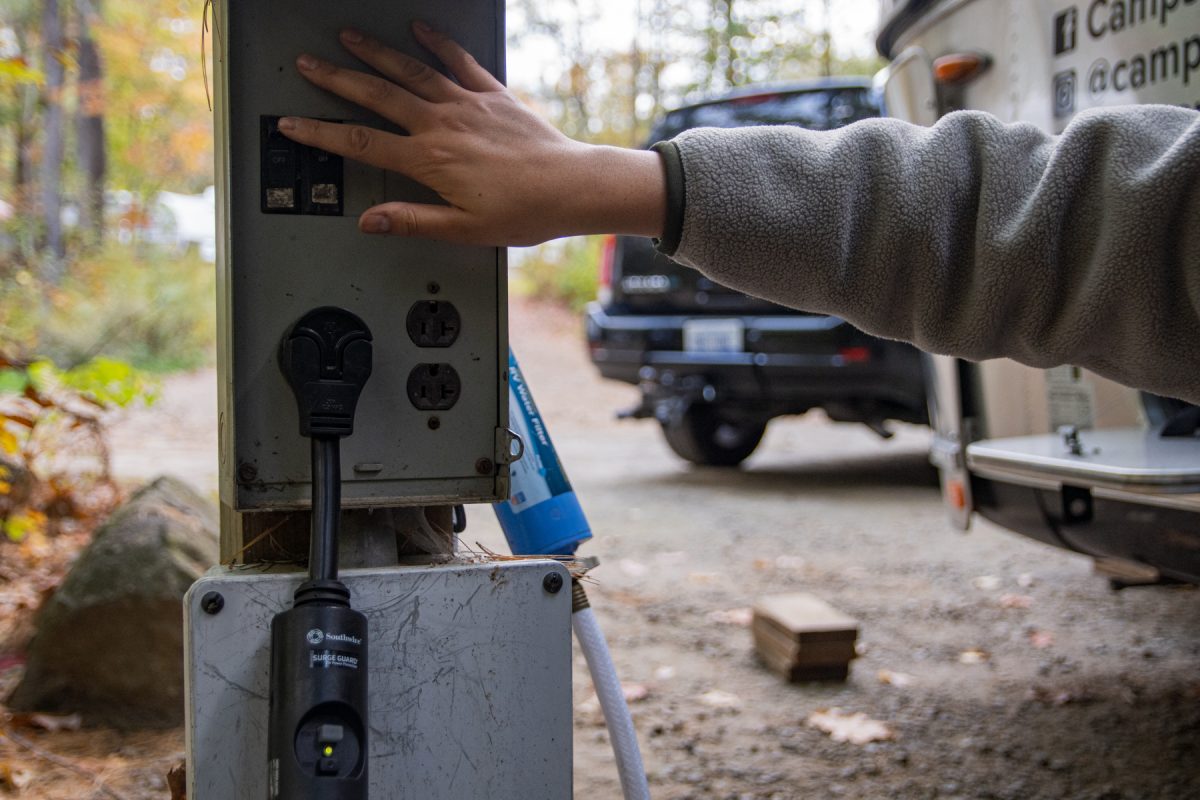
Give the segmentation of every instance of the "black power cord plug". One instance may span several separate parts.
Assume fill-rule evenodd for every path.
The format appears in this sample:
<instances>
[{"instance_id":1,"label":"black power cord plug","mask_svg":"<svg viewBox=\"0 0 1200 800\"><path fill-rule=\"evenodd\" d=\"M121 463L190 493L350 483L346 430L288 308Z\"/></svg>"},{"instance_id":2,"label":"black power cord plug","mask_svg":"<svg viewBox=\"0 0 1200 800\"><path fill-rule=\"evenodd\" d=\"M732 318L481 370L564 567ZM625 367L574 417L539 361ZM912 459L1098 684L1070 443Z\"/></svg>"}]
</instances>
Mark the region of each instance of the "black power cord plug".
<instances>
[{"instance_id":1,"label":"black power cord plug","mask_svg":"<svg viewBox=\"0 0 1200 800\"><path fill-rule=\"evenodd\" d=\"M322 307L310 311L295 324L284 340L280 355L280 366L296 397L300 421L300 434L306 437L344 437L352 434L357 401L372 370L372 335L363 321L351 312L335 307Z\"/></svg>"},{"instance_id":2,"label":"black power cord plug","mask_svg":"<svg viewBox=\"0 0 1200 800\"><path fill-rule=\"evenodd\" d=\"M295 595L295 603L322 602L348 605L349 593L337 579L337 543L340 518L340 438L352 435L358 399L372 371L372 334L359 316L340 308L327 306L314 309L303 316L286 334L280 353L280 367L296 398L301 435L312 438L313 499L309 567L311 579L300 586Z\"/></svg>"},{"instance_id":3,"label":"black power cord plug","mask_svg":"<svg viewBox=\"0 0 1200 800\"><path fill-rule=\"evenodd\" d=\"M295 592L293 607L276 615L272 624L270 719L268 725L268 762L270 797L289 800L366 800L368 789L367 736L368 728L368 625L366 616L350 607L350 592L338 578L337 545L341 506L340 439L352 433L357 402L372 370L372 335L363 321L353 313L334 307L321 307L307 313L287 332L280 353L280 367L296 397L301 436L311 437L313 491L309 565L309 578Z\"/></svg>"}]
</instances>

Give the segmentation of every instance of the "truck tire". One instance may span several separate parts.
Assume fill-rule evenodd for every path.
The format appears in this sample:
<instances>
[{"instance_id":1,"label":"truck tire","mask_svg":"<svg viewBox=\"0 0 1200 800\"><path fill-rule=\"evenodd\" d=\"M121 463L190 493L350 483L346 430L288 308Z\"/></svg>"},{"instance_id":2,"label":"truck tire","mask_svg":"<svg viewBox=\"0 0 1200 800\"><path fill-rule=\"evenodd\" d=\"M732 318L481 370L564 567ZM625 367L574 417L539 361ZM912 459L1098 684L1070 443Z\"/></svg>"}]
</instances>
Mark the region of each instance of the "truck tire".
<instances>
[{"instance_id":1,"label":"truck tire","mask_svg":"<svg viewBox=\"0 0 1200 800\"><path fill-rule=\"evenodd\" d=\"M737 420L725 415L718 407L696 404L677 419L662 423L663 434L671 450L684 459L694 464L706 466L735 467L752 454L763 437L768 422Z\"/></svg>"}]
</instances>

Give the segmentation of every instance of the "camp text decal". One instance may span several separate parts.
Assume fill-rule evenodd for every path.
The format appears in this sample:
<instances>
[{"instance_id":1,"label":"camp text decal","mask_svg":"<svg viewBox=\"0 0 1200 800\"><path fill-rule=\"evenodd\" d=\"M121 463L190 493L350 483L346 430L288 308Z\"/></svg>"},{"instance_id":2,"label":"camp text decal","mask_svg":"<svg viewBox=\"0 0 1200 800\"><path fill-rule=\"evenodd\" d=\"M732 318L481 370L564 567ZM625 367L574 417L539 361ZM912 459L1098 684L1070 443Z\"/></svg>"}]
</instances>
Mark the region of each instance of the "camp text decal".
<instances>
[{"instance_id":1,"label":"camp text decal","mask_svg":"<svg viewBox=\"0 0 1200 800\"><path fill-rule=\"evenodd\" d=\"M1200 108L1200 0L1095 0L1077 5L1057 8L1052 14L1050 32L1056 69L1052 78L1054 113L1059 130L1077 112L1091 107L1135 103L1166 103Z\"/></svg>"}]
</instances>

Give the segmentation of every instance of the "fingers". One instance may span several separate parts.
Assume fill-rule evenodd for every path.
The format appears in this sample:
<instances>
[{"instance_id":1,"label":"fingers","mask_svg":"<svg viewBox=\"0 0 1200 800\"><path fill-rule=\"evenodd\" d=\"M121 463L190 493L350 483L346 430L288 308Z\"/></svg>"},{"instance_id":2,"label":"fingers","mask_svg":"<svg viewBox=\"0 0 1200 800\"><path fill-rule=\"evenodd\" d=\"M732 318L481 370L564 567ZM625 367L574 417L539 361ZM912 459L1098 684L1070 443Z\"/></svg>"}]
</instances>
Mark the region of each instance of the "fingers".
<instances>
[{"instance_id":1,"label":"fingers","mask_svg":"<svg viewBox=\"0 0 1200 800\"><path fill-rule=\"evenodd\" d=\"M442 102L450 99L462 90L453 81L422 62L383 45L378 41L355 29L346 29L341 32L340 40L351 53L389 79L418 97L431 102Z\"/></svg>"},{"instance_id":2,"label":"fingers","mask_svg":"<svg viewBox=\"0 0 1200 800\"><path fill-rule=\"evenodd\" d=\"M429 106L427 102L384 78L338 67L331 63L317 59L309 55L301 55L297 60L297 67L304 77L316 85L368 109L409 130L419 127L421 120L428 114Z\"/></svg>"},{"instance_id":3,"label":"fingers","mask_svg":"<svg viewBox=\"0 0 1200 800\"><path fill-rule=\"evenodd\" d=\"M359 125L347 125L293 117L284 117L277 122L279 131L292 140L371 165L410 176L414 159L413 146L411 138Z\"/></svg>"},{"instance_id":4,"label":"fingers","mask_svg":"<svg viewBox=\"0 0 1200 800\"><path fill-rule=\"evenodd\" d=\"M502 91L505 87L483 67L463 48L459 44L440 32L435 31L427 24L417 20L413 25L414 34L419 42L437 56L455 76L463 87L476 92Z\"/></svg>"},{"instance_id":5,"label":"fingers","mask_svg":"<svg viewBox=\"0 0 1200 800\"><path fill-rule=\"evenodd\" d=\"M455 207L417 203L391 202L370 208L359 219L359 229L365 233L382 234L462 242L471 239L467 214Z\"/></svg>"}]
</instances>

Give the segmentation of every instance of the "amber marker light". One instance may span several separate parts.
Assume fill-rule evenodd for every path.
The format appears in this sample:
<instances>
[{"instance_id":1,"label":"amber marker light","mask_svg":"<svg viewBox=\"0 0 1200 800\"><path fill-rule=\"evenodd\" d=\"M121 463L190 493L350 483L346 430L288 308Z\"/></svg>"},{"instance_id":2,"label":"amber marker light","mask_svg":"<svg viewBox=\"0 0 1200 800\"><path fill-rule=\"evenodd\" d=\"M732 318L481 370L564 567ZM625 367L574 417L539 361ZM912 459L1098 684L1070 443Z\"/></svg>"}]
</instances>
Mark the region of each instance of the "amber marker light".
<instances>
[{"instance_id":1,"label":"amber marker light","mask_svg":"<svg viewBox=\"0 0 1200 800\"><path fill-rule=\"evenodd\" d=\"M933 61L933 71L935 79L939 84L947 85L963 83L977 76L989 65L990 61L985 55L967 52L943 55Z\"/></svg>"},{"instance_id":2,"label":"amber marker light","mask_svg":"<svg viewBox=\"0 0 1200 800\"><path fill-rule=\"evenodd\" d=\"M950 505L957 510L961 510L965 509L967 504L965 487L963 481L956 479L952 479L947 482L945 489L946 498Z\"/></svg>"}]
</instances>

